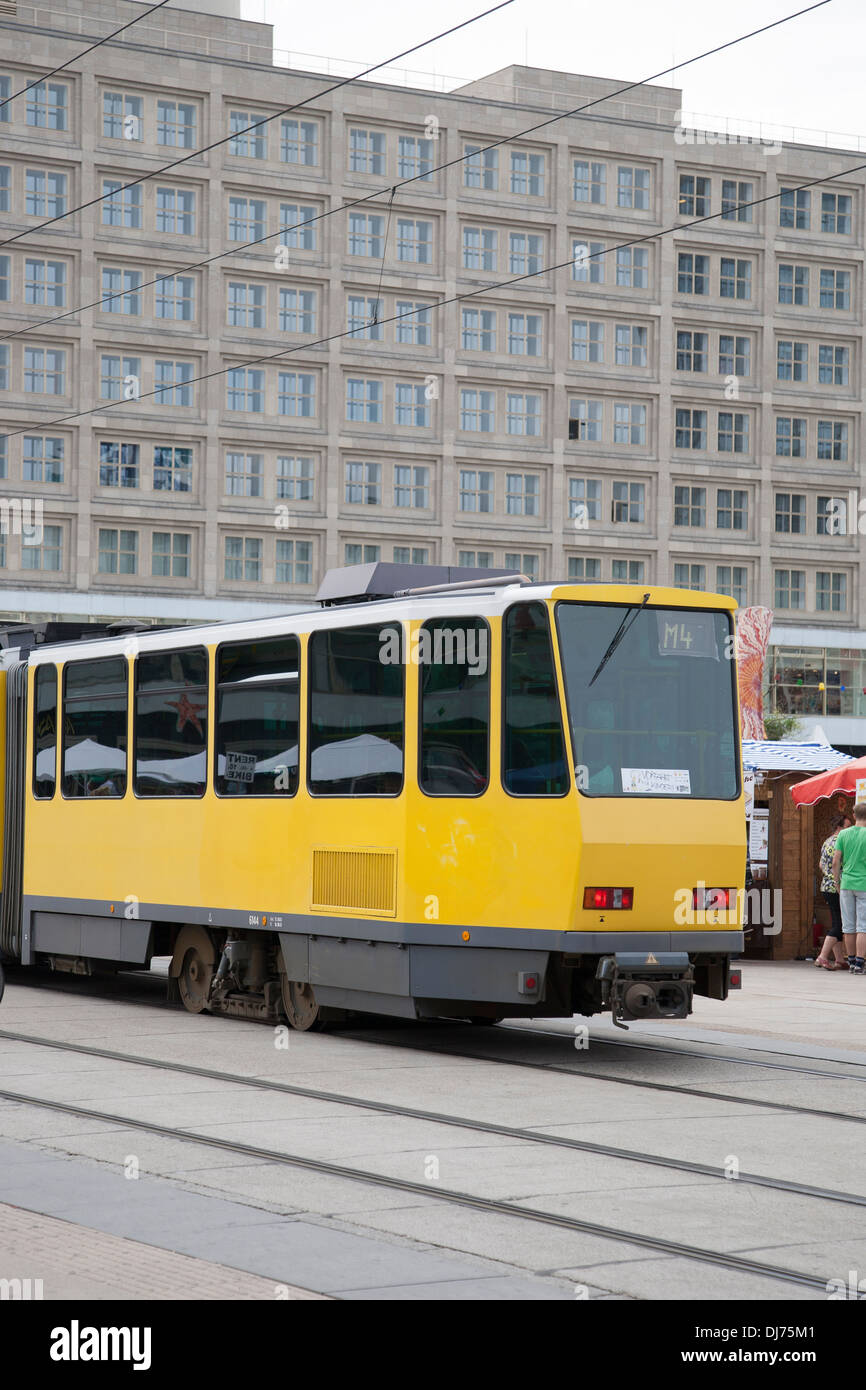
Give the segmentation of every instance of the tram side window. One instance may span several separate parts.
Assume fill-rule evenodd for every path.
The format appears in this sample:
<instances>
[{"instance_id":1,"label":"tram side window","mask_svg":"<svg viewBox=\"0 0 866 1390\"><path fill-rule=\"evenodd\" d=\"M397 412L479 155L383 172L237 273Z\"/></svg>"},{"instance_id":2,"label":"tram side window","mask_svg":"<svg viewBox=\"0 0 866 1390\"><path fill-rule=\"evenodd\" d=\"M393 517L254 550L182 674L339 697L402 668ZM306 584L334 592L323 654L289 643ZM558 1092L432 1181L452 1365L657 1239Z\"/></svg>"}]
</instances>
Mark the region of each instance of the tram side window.
<instances>
[{"instance_id":1,"label":"tram side window","mask_svg":"<svg viewBox=\"0 0 866 1390\"><path fill-rule=\"evenodd\" d=\"M127 765L128 664L124 657L68 663L64 668L63 745L63 794L65 798L122 797L126 791Z\"/></svg>"},{"instance_id":2,"label":"tram side window","mask_svg":"<svg viewBox=\"0 0 866 1390\"><path fill-rule=\"evenodd\" d=\"M265 796L294 795L298 786L299 672L299 645L297 637L291 636L275 640L220 647L217 659L217 740L216 789L221 796Z\"/></svg>"},{"instance_id":3,"label":"tram side window","mask_svg":"<svg viewBox=\"0 0 866 1390\"><path fill-rule=\"evenodd\" d=\"M481 619L456 619L442 618L423 623L418 640L418 663L421 675L420 786L429 795L456 796L478 796L487 788L489 777L489 701L490 685L489 662L490 649L488 624Z\"/></svg>"},{"instance_id":4,"label":"tram side window","mask_svg":"<svg viewBox=\"0 0 866 1390\"><path fill-rule=\"evenodd\" d=\"M547 614L544 605L537 603L518 604L507 611L504 621L503 727L503 783L507 791L515 795L538 796L564 795L569 788L557 684Z\"/></svg>"},{"instance_id":5,"label":"tram side window","mask_svg":"<svg viewBox=\"0 0 866 1390\"><path fill-rule=\"evenodd\" d=\"M34 690L34 748L33 795L38 799L50 799L54 796L56 783L57 733L57 676L56 665L41 665L35 669Z\"/></svg>"},{"instance_id":6,"label":"tram side window","mask_svg":"<svg viewBox=\"0 0 866 1390\"><path fill-rule=\"evenodd\" d=\"M207 779L208 656L206 650L198 648L142 654L136 662L135 719L134 734L135 758L135 792L138 797L200 797L204 795Z\"/></svg>"},{"instance_id":7,"label":"tram side window","mask_svg":"<svg viewBox=\"0 0 866 1390\"><path fill-rule=\"evenodd\" d=\"M383 627L373 626L313 633L309 647L310 715L308 776L310 792L324 796L398 795L402 789L404 749L404 667L399 650L402 628L400 622Z\"/></svg>"}]
</instances>

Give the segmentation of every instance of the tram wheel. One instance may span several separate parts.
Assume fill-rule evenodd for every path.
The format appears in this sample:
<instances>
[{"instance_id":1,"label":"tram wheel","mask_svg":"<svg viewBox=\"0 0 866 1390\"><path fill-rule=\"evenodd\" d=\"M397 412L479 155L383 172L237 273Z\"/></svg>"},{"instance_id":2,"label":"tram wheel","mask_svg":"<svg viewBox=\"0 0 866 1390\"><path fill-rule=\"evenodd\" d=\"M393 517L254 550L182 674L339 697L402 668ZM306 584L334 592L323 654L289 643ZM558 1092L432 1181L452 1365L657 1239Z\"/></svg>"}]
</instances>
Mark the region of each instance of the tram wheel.
<instances>
[{"instance_id":1,"label":"tram wheel","mask_svg":"<svg viewBox=\"0 0 866 1390\"><path fill-rule=\"evenodd\" d=\"M295 1031L307 1031L321 1026L320 1011L312 986L308 983L290 981L285 975L281 975L281 995L283 1007L289 1024Z\"/></svg>"},{"instance_id":2,"label":"tram wheel","mask_svg":"<svg viewBox=\"0 0 866 1390\"><path fill-rule=\"evenodd\" d=\"M213 949L209 937L196 927L185 927L180 933L175 948L175 961L180 962L177 978L180 997L187 1011L197 1014L207 1009L214 969Z\"/></svg>"}]
</instances>

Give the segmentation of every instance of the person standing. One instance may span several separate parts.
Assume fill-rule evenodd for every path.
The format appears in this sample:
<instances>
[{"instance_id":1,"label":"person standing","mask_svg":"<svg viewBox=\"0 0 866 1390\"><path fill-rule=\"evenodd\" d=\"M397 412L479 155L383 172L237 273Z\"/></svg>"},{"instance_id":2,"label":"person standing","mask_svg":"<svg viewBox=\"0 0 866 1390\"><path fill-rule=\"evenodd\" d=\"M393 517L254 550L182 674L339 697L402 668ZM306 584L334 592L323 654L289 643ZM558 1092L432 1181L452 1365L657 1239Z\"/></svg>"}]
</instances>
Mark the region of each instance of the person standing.
<instances>
[{"instance_id":1,"label":"person standing","mask_svg":"<svg viewBox=\"0 0 866 1390\"><path fill-rule=\"evenodd\" d=\"M839 832L833 858L833 877L839 891L845 946L851 973L863 974L866 951L866 802L860 802L854 806L854 825Z\"/></svg>"},{"instance_id":2,"label":"person standing","mask_svg":"<svg viewBox=\"0 0 866 1390\"><path fill-rule=\"evenodd\" d=\"M824 842L820 852L819 865L821 878L820 890L830 912L831 924L814 965L819 968L848 970L848 966L843 947L843 930L839 894L833 874L833 859L839 831L854 824L848 815L838 815L831 821L831 833Z\"/></svg>"}]
</instances>

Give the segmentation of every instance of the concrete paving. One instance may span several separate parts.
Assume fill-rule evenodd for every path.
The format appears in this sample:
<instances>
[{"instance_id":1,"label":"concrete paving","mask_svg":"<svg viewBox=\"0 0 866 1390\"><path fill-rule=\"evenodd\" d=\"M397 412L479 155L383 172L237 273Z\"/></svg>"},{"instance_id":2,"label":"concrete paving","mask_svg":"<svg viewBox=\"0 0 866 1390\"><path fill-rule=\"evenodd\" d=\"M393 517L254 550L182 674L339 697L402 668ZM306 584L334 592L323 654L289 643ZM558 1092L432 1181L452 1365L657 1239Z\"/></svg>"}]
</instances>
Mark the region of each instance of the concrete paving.
<instances>
[{"instance_id":1,"label":"concrete paving","mask_svg":"<svg viewBox=\"0 0 866 1390\"><path fill-rule=\"evenodd\" d=\"M0 1088L113 1114L111 1123L0 1099L0 1202L46 1223L38 1250L58 1289L102 1298L97 1268L69 1269L63 1241L71 1228L108 1242L106 1260L124 1258L124 1297L158 1298L159 1257L188 1261L186 1288L202 1287L204 1297L272 1298L274 1285L339 1299L530 1300L664 1298L815 1299L824 1293L673 1256L655 1256L641 1245L442 1202L434 1191L449 1189L563 1213L587 1221L738 1254L827 1279L866 1267L861 1210L811 1197L487 1133L200 1077L0 1039ZM492 1030L371 1020L333 1033L283 1036L263 1026L166 1010L148 978L120 977L105 992L130 992L127 1004L99 997L99 984L28 987L26 974L12 976L0 1014L2 1029L343 1094L720 1166L734 1157L744 1171L865 1193L860 1123L763 1108L766 1101L866 1117L866 983L804 965L744 962L745 990L724 1004L700 1000L693 1021L635 1026L624 1036L602 1019L589 1020L590 1049L574 1048L575 1020L552 1020ZM430 1185L430 1197L226 1152L201 1142L208 1135ZM0 1227L0 1278L21 1277L21 1215L13 1238ZM188 1131L188 1139L153 1135L123 1123L134 1118ZM816 1070L816 1076L725 1061L728 1056ZM134 1250L149 1254L136 1285ZM132 1156L141 1174L134 1182L123 1175Z\"/></svg>"}]
</instances>

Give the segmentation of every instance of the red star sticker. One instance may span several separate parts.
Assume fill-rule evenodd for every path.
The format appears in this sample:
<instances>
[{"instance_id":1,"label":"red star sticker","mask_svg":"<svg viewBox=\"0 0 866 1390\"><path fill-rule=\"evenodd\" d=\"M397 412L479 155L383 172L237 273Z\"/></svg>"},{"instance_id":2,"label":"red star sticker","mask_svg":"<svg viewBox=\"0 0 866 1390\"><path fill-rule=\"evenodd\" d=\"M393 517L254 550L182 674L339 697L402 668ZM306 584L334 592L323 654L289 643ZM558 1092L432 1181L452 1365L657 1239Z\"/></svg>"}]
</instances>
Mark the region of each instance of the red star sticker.
<instances>
[{"instance_id":1,"label":"red star sticker","mask_svg":"<svg viewBox=\"0 0 866 1390\"><path fill-rule=\"evenodd\" d=\"M178 711L178 719L176 727L176 732L181 732L188 721L196 729L200 736L203 736L202 726L196 714L205 709L205 704L192 704L185 693L178 701L170 701L166 703Z\"/></svg>"}]
</instances>

